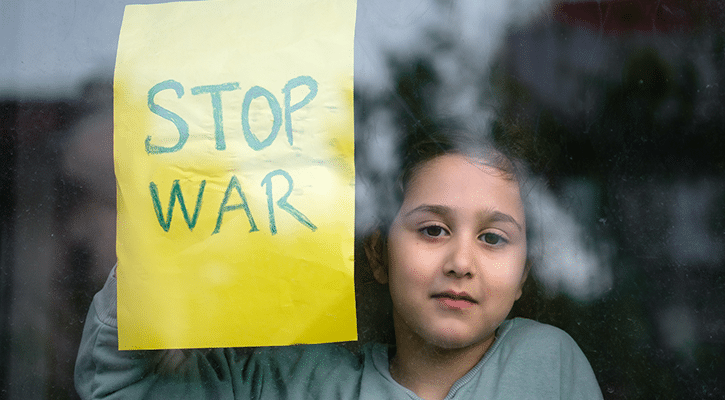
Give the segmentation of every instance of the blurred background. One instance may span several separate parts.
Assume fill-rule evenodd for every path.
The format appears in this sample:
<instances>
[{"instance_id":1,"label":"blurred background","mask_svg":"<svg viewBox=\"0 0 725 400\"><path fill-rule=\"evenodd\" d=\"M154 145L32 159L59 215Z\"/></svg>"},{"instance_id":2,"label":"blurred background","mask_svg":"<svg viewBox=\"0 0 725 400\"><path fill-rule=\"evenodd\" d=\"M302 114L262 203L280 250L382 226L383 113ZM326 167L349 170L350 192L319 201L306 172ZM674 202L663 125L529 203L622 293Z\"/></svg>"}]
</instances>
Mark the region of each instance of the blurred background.
<instances>
[{"instance_id":1,"label":"blurred background","mask_svg":"<svg viewBox=\"0 0 725 400\"><path fill-rule=\"evenodd\" d=\"M355 94L358 233L363 234L396 201L378 188L395 178L405 143L454 117L495 136L514 135L534 173L529 186L534 272L514 313L561 327L575 338L591 362L606 399L725 399L725 80L725 5L718 1L642 0L559 1L555 0L406 0L402 1L358 0L355 52ZM115 261L115 190L112 149L112 77L115 52L125 1L60 0L42 1L1 0L0 7L0 195L0 399L76 399L71 375L87 307ZM360 338L385 336L373 320L369 296L359 300Z\"/></svg>"}]
</instances>

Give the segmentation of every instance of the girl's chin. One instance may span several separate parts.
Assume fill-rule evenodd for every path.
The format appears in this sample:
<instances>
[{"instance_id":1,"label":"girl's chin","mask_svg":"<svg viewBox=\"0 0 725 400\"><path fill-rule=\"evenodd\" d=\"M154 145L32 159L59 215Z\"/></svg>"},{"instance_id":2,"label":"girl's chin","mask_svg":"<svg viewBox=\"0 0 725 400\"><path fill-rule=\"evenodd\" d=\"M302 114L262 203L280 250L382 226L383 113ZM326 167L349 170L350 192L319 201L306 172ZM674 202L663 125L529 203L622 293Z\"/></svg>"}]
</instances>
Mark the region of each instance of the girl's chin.
<instances>
[{"instance_id":1,"label":"girl's chin","mask_svg":"<svg viewBox=\"0 0 725 400\"><path fill-rule=\"evenodd\" d=\"M482 338L480 337L471 337L470 335L458 334L453 334L449 332L447 334L437 335L434 337L430 337L427 342L443 350L460 350L470 348L475 348L481 346L488 347L493 341L493 335L486 336Z\"/></svg>"}]
</instances>

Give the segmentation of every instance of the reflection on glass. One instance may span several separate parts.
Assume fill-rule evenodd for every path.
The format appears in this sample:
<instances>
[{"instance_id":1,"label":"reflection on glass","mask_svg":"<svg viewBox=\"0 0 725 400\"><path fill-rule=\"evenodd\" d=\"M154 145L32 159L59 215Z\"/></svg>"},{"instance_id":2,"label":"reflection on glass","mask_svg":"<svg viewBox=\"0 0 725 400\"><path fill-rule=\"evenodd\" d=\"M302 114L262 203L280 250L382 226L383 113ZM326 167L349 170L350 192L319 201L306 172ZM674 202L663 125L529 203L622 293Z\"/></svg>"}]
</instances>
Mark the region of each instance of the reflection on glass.
<instances>
[{"instance_id":1,"label":"reflection on glass","mask_svg":"<svg viewBox=\"0 0 725 400\"><path fill-rule=\"evenodd\" d=\"M463 117L474 126L487 125L495 115L518 127L525 155L533 163L531 202L540 206L531 218L536 228L533 254L539 256L524 296L513 312L564 328L576 339L590 360L606 398L717 398L725 395L723 347L725 340L723 261L725 257L723 118L724 35L722 6L718 2L638 1L412 1L393 3L380 0L359 3L356 42L356 141L358 233L362 236L398 198L377 189L397 179L398 151L408 137L447 117ZM113 263L113 191L108 171L110 115L99 105L108 101L108 86L83 91L83 82L96 75L111 76L123 2L10 2L0 15L2 60L0 64L0 311L0 384L10 399L74 398L70 377L87 304ZM378 338L391 334L372 310L389 308L377 303L371 276L358 272L361 337Z\"/></svg>"}]
</instances>

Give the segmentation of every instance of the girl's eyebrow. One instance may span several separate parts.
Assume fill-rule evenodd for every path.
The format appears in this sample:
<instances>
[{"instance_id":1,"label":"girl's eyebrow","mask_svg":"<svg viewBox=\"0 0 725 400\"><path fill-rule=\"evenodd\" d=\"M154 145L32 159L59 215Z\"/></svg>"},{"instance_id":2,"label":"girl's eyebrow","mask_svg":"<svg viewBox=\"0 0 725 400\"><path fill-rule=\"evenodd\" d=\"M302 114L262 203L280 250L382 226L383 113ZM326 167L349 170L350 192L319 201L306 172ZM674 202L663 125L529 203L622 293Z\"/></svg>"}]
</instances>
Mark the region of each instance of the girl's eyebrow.
<instances>
[{"instance_id":1,"label":"girl's eyebrow","mask_svg":"<svg viewBox=\"0 0 725 400\"><path fill-rule=\"evenodd\" d=\"M404 215L407 217L417 213L431 213L439 215L443 217L449 216L452 212L451 208L446 206L436 205L423 204L411 210Z\"/></svg>"},{"instance_id":2,"label":"girl's eyebrow","mask_svg":"<svg viewBox=\"0 0 725 400\"><path fill-rule=\"evenodd\" d=\"M523 231L522 227L511 215L498 211L492 211L490 212L482 212L483 215L487 220L497 222L506 222L514 224L518 229L519 231Z\"/></svg>"},{"instance_id":3,"label":"girl's eyebrow","mask_svg":"<svg viewBox=\"0 0 725 400\"><path fill-rule=\"evenodd\" d=\"M515 218L508 214L495 210L488 211L483 211L479 212L479 217L483 220L495 222L501 222L510 223L516 226L519 231L523 231L522 226L517 222ZM407 217L417 213L432 213L444 217L449 217L454 211L448 206L423 204L407 212L405 215Z\"/></svg>"}]
</instances>

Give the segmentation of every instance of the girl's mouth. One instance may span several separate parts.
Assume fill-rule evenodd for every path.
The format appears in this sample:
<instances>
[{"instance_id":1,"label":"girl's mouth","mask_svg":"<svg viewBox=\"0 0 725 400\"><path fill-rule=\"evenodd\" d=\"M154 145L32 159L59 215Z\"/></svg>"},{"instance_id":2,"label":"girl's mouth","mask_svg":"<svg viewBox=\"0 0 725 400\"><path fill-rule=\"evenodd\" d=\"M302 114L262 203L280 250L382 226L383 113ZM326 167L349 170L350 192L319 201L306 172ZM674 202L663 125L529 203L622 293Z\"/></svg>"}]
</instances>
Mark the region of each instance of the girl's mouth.
<instances>
[{"instance_id":1,"label":"girl's mouth","mask_svg":"<svg viewBox=\"0 0 725 400\"><path fill-rule=\"evenodd\" d=\"M467 293L463 292L458 292L448 291L446 292L432 295L432 298L438 300L440 304L449 309L458 310L465 309L469 308L478 303L478 302L471 297Z\"/></svg>"}]
</instances>

